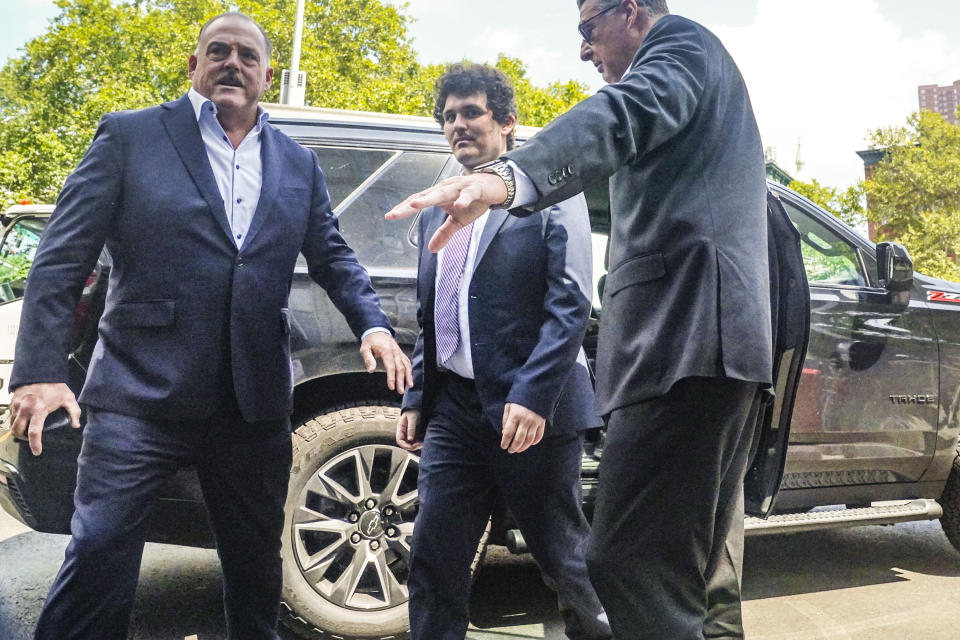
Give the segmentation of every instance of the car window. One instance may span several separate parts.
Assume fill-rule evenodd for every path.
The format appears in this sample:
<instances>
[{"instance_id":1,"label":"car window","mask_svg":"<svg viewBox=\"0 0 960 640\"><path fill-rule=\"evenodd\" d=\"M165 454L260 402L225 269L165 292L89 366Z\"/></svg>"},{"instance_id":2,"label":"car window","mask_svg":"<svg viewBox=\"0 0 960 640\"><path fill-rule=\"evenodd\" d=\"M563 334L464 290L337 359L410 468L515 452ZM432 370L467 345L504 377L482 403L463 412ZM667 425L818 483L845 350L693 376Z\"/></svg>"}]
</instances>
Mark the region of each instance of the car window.
<instances>
[{"instance_id":1,"label":"car window","mask_svg":"<svg viewBox=\"0 0 960 640\"><path fill-rule=\"evenodd\" d=\"M317 156L331 200L331 206L334 210L368 178L387 161L396 156L397 152L384 150L313 146L309 147Z\"/></svg>"},{"instance_id":2,"label":"car window","mask_svg":"<svg viewBox=\"0 0 960 640\"><path fill-rule=\"evenodd\" d=\"M44 218L21 218L16 221L5 236L0 251L0 303L5 303L22 298L26 277L34 258L41 234L48 220Z\"/></svg>"},{"instance_id":3,"label":"car window","mask_svg":"<svg viewBox=\"0 0 960 640\"><path fill-rule=\"evenodd\" d=\"M369 267L416 267L417 257L415 248L408 239L409 224L402 221L385 221L384 214L406 197L431 185L436 181L448 158L446 153L406 152L391 160L365 187L361 192L352 196L344 202L339 217L341 231L348 243L357 253L361 263Z\"/></svg>"},{"instance_id":4,"label":"car window","mask_svg":"<svg viewBox=\"0 0 960 640\"><path fill-rule=\"evenodd\" d=\"M801 209L784 199L782 203L789 217L800 233L801 239L801 251L809 283L860 286L866 286L867 282L856 248L836 233Z\"/></svg>"}]
</instances>

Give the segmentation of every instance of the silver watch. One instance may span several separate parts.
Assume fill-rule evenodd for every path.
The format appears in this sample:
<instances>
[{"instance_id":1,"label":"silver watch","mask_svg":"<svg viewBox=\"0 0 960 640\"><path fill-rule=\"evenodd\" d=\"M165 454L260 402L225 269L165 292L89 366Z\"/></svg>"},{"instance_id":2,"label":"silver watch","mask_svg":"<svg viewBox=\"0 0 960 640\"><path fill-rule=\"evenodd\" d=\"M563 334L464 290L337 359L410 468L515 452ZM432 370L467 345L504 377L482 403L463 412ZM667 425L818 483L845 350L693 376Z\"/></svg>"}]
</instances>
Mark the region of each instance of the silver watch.
<instances>
[{"instance_id":1,"label":"silver watch","mask_svg":"<svg viewBox=\"0 0 960 640\"><path fill-rule=\"evenodd\" d=\"M475 171L485 173L490 173L498 175L503 181L507 192L507 196L505 200L498 204L491 205L491 208L500 209L511 209L516 195L516 182L514 172L511 166L504 160L498 159L491 162L475 167Z\"/></svg>"}]
</instances>

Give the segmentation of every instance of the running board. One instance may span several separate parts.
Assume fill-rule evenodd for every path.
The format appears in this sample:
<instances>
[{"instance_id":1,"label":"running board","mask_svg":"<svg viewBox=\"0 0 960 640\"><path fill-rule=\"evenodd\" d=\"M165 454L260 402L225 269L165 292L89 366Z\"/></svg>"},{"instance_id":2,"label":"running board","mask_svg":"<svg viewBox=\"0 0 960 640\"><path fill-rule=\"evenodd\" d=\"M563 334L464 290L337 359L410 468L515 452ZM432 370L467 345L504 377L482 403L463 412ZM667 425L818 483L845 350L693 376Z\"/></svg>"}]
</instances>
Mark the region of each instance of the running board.
<instances>
[{"instance_id":1,"label":"running board","mask_svg":"<svg viewBox=\"0 0 960 640\"><path fill-rule=\"evenodd\" d=\"M792 514L774 515L766 519L747 517L744 522L746 535L761 535L869 525L884 525L915 521L933 520L942 516L942 507L933 499L918 499L905 503L885 504L861 508L825 510Z\"/></svg>"}]
</instances>

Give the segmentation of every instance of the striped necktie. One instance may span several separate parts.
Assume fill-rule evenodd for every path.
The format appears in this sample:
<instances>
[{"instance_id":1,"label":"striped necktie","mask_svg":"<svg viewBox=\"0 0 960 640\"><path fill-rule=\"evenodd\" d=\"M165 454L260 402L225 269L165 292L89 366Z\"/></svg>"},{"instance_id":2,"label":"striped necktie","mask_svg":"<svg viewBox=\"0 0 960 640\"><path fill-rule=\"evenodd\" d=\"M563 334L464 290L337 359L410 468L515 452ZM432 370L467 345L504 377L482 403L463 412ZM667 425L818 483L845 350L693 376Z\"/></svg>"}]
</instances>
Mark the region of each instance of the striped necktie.
<instances>
[{"instance_id":1,"label":"striped necktie","mask_svg":"<svg viewBox=\"0 0 960 640\"><path fill-rule=\"evenodd\" d=\"M436 287L435 314L435 323L438 363L445 363L456 350L460 343L459 316L459 287L464 268L472 234L473 222L456 232L445 248L442 259L441 272Z\"/></svg>"}]
</instances>

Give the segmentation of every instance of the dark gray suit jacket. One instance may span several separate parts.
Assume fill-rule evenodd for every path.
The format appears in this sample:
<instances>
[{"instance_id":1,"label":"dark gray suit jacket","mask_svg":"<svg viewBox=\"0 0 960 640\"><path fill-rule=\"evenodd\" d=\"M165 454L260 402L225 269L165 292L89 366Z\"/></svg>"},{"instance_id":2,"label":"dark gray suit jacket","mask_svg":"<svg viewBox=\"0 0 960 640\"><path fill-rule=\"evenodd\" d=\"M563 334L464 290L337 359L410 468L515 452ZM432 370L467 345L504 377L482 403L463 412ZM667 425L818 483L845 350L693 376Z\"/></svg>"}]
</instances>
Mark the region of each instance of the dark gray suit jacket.
<instances>
[{"instance_id":1,"label":"dark gray suit jacket","mask_svg":"<svg viewBox=\"0 0 960 640\"><path fill-rule=\"evenodd\" d=\"M581 347L590 311L591 268L590 231L582 195L571 201L524 218L515 217L502 210L491 211L480 239L473 275L469 287L469 320L472 358L477 392L487 419L499 431L505 402L522 405L547 419L547 433L571 432L600 425L595 409L592 383ZM434 311L437 255L429 251L426 243L447 216L441 209L426 209L419 218L418 318L421 328L413 358L414 386L405 393L403 408L421 410L420 428L424 430L432 412L437 389L437 371Z\"/></svg>"},{"instance_id":2,"label":"dark gray suit jacket","mask_svg":"<svg viewBox=\"0 0 960 640\"><path fill-rule=\"evenodd\" d=\"M761 142L744 81L730 56L712 33L690 20L671 15L661 18L649 32L622 82L609 85L558 118L520 148L506 154L531 178L541 197L531 208L542 208L582 190L586 184L610 177L611 206L610 267L605 286L597 366L599 410L604 413L666 393L677 379L692 376L726 377L769 384L771 377L771 332L767 243L765 169Z\"/></svg>"},{"instance_id":3,"label":"dark gray suit jacket","mask_svg":"<svg viewBox=\"0 0 960 640\"><path fill-rule=\"evenodd\" d=\"M85 157L66 182L41 241L27 283L11 388L33 382L68 382L67 354L73 311L87 276L105 243L113 260L106 303L81 402L125 414L174 420L202 417L215 410L231 392L248 422L286 418L293 404L289 346L290 317L286 302L298 253L305 255L312 278L324 287L357 336L373 326L390 327L366 273L340 234L315 155L267 124L261 134L262 188L257 208L242 249L236 247L191 103L185 95L180 100L138 111L105 115Z\"/></svg>"}]
</instances>

